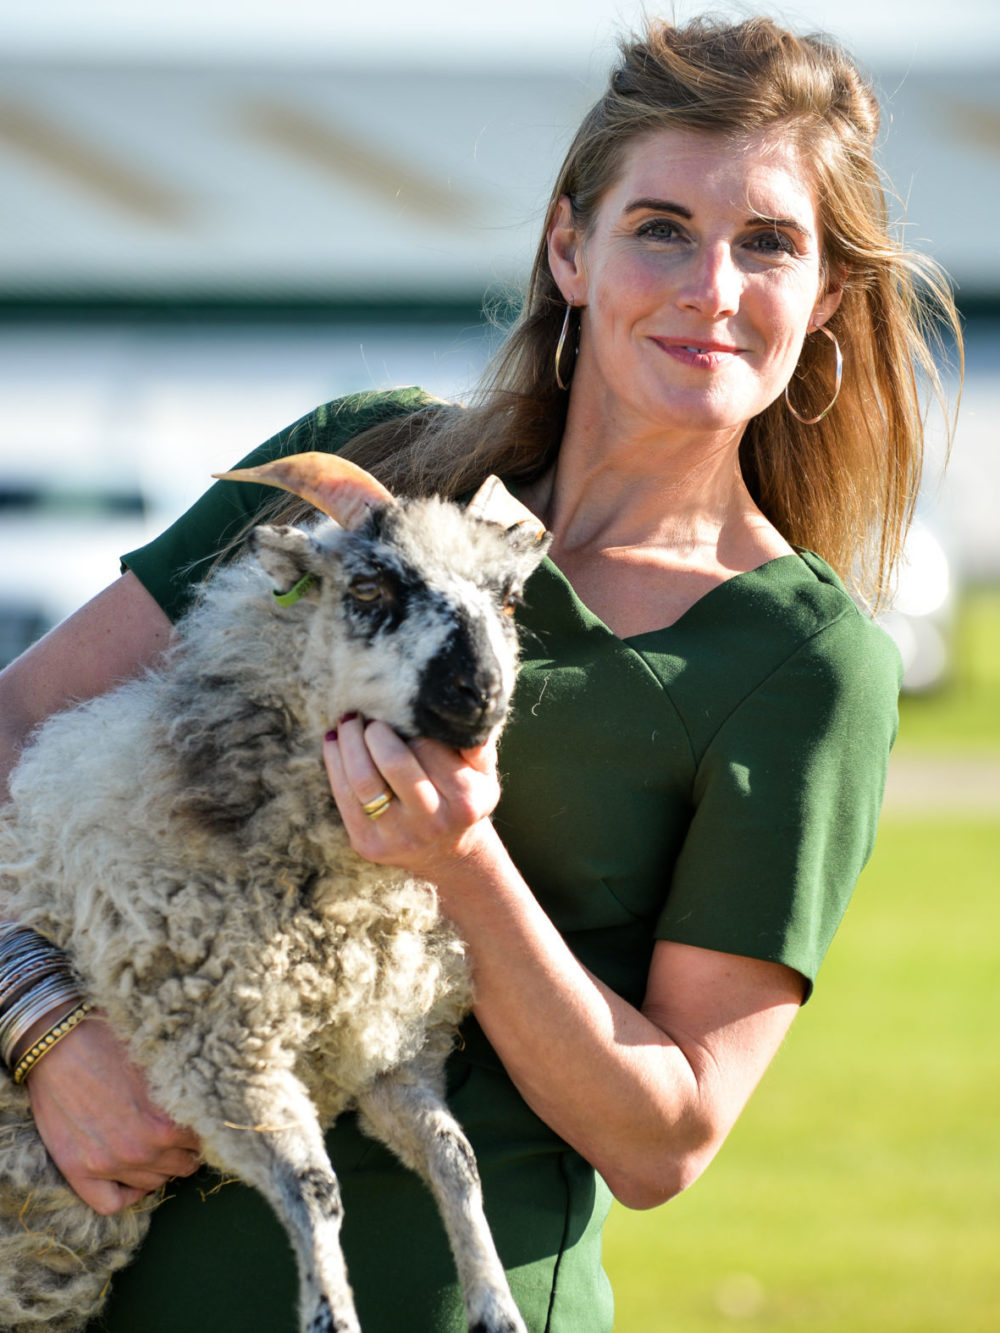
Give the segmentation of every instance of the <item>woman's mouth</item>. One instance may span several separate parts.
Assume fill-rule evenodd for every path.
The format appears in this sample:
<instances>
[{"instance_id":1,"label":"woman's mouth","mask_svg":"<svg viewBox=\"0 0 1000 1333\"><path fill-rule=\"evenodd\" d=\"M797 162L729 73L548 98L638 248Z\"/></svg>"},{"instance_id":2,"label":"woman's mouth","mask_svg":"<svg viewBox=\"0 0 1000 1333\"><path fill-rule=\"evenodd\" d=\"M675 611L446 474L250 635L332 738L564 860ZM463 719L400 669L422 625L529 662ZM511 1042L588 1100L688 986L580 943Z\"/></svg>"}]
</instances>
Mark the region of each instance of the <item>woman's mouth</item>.
<instances>
[{"instance_id":1,"label":"woman's mouth","mask_svg":"<svg viewBox=\"0 0 1000 1333\"><path fill-rule=\"evenodd\" d=\"M740 354L741 350L738 346L719 344L712 342L701 343L693 341L689 342L676 339L652 338L653 342L672 358L695 368L710 369L726 364L729 359Z\"/></svg>"}]
</instances>

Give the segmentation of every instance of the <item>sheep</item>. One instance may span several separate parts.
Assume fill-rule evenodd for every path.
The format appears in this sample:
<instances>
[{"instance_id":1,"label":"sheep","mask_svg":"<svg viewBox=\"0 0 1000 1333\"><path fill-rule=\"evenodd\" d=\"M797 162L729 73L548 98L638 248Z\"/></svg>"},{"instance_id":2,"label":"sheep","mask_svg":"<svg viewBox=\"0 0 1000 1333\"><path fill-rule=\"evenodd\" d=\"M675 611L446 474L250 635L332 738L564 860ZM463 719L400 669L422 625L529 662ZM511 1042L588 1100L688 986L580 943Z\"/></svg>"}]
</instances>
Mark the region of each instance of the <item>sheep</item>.
<instances>
[{"instance_id":1,"label":"sheep","mask_svg":"<svg viewBox=\"0 0 1000 1333\"><path fill-rule=\"evenodd\" d=\"M436 497L397 501L365 472L327 454L307 454L224 476L292 489L327 514L314 525L255 527L248 554L211 574L193 608L180 622L163 666L47 720L28 744L12 777L12 800L0 817L0 895L9 916L49 937L69 955L82 987L145 1070L154 1100L200 1135L207 1163L260 1189L287 1229L299 1268L301 1328L309 1333L354 1333L359 1327L339 1242L342 1206L321 1130L348 1108L432 1188L452 1249L471 1327L484 1333L524 1333L487 1225L473 1150L443 1100L443 1066L471 1000L470 971L462 942L438 912L432 886L355 855L332 802L321 759L321 737L348 712L384 720L404 737L428 736L458 748L479 745L498 732L516 676L517 640L511 614L523 584L544 554L549 538L493 477L466 509ZM100 1308L110 1278L132 1255L148 1227L148 1206L99 1217L68 1188L37 1137L24 1087L0 1077L0 1327L9 1330L77 1330Z\"/></svg>"}]
</instances>

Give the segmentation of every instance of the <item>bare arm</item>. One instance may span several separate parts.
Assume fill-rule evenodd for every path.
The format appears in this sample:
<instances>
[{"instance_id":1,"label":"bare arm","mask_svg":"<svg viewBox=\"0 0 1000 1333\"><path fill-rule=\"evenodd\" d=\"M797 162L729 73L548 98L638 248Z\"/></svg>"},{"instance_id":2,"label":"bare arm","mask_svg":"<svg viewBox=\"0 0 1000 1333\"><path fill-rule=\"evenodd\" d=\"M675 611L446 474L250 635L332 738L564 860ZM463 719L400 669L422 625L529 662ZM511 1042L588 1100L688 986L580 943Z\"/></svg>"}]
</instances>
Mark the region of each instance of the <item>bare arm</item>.
<instances>
[{"instance_id":1,"label":"bare arm","mask_svg":"<svg viewBox=\"0 0 1000 1333\"><path fill-rule=\"evenodd\" d=\"M641 1012L616 995L578 962L517 872L488 819L497 795L491 755L481 751L460 757L428 741L405 747L386 727L348 722L324 749L333 791L356 849L371 859L404 866L435 881L442 905L470 945L474 966L477 1018L528 1104L600 1171L617 1197L629 1207L654 1207L690 1184L717 1152L787 1031L802 999L802 977L781 965L670 943L656 944ZM399 798L376 823L361 815L359 801L372 799L387 783Z\"/></svg>"},{"instance_id":2,"label":"bare arm","mask_svg":"<svg viewBox=\"0 0 1000 1333\"><path fill-rule=\"evenodd\" d=\"M444 906L473 945L478 1019L529 1106L599 1170L620 1202L636 1209L657 1206L693 1183L718 1151L777 1049L802 1001L802 979L790 969L756 960L665 942L656 943L642 1010L637 1010L580 966L536 902L503 867L502 859L492 863L486 885L457 869L440 891Z\"/></svg>"},{"instance_id":3,"label":"bare arm","mask_svg":"<svg viewBox=\"0 0 1000 1333\"><path fill-rule=\"evenodd\" d=\"M197 1166L198 1139L174 1125L149 1102L143 1081L108 1026L98 1017L90 1018L62 1040L28 1075L27 1085L37 1126L48 1150L72 1188L99 1213L112 1213L135 1201L173 1175L189 1175ZM155 660L169 642L171 627L167 617L133 574L128 572L0 673L0 793L6 798L7 778L32 730L52 713L72 703L104 693L115 684L136 675ZM30 1039L48 1028L44 1018Z\"/></svg>"},{"instance_id":4,"label":"bare arm","mask_svg":"<svg viewBox=\"0 0 1000 1333\"><path fill-rule=\"evenodd\" d=\"M135 676L167 646L171 631L169 619L132 573L125 574L3 670L0 675L0 792L6 797L6 781L29 734L42 720L71 703L103 694L116 683Z\"/></svg>"}]
</instances>

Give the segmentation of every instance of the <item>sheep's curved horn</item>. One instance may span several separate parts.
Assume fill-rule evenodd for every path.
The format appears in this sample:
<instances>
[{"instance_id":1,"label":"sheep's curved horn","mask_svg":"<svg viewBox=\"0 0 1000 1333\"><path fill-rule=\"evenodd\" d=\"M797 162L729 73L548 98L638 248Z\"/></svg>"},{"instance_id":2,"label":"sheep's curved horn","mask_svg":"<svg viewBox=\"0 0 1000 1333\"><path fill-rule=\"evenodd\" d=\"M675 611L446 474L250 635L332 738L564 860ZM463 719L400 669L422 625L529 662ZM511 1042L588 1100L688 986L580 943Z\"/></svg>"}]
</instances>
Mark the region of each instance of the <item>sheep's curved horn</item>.
<instances>
[{"instance_id":1,"label":"sheep's curved horn","mask_svg":"<svg viewBox=\"0 0 1000 1333\"><path fill-rule=\"evenodd\" d=\"M276 459L260 466L213 474L218 479L252 482L281 488L307 501L348 529L359 527L371 509L397 503L395 499L383 485L358 465L337 456L317 451L311 451Z\"/></svg>"}]
</instances>

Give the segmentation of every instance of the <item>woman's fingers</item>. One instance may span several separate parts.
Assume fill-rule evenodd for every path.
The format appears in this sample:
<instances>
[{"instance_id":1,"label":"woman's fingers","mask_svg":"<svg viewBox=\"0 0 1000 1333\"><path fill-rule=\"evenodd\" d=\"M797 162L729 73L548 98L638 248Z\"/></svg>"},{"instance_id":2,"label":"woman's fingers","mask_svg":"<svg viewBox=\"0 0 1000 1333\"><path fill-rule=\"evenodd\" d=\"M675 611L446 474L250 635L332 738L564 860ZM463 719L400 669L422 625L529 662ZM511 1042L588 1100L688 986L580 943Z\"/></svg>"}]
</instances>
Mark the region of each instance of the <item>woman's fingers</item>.
<instances>
[{"instance_id":1,"label":"woman's fingers","mask_svg":"<svg viewBox=\"0 0 1000 1333\"><path fill-rule=\"evenodd\" d=\"M130 1188L112 1181L91 1180L85 1193L76 1191L85 1202L96 1212L101 1215L109 1216L140 1201L153 1191Z\"/></svg>"},{"instance_id":2,"label":"woman's fingers","mask_svg":"<svg viewBox=\"0 0 1000 1333\"><path fill-rule=\"evenodd\" d=\"M491 814L499 798L500 790L497 774L497 757L495 741L482 746L457 752L433 740L419 738L411 743L411 751L418 764L438 790L444 793L450 804L460 803L469 807L471 818L481 818Z\"/></svg>"},{"instance_id":3,"label":"woman's fingers","mask_svg":"<svg viewBox=\"0 0 1000 1333\"><path fill-rule=\"evenodd\" d=\"M56 1045L32 1070L26 1081L37 1128L53 1160L76 1193L99 1213L112 1213L155 1190L175 1176L190 1175L197 1169L200 1145L192 1130L177 1126L149 1100L145 1082L108 1025L93 1015Z\"/></svg>"},{"instance_id":4,"label":"woman's fingers","mask_svg":"<svg viewBox=\"0 0 1000 1333\"><path fill-rule=\"evenodd\" d=\"M375 721L365 724L354 718L338 731L344 773L360 806L386 792L393 793L406 813L448 820L449 815L466 824L491 813L499 793L496 781L496 747L488 745L461 753L439 742L422 738L406 743L386 723Z\"/></svg>"},{"instance_id":5,"label":"woman's fingers","mask_svg":"<svg viewBox=\"0 0 1000 1333\"><path fill-rule=\"evenodd\" d=\"M439 813L451 794L450 771L430 761L434 758L425 750L421 752L403 741L387 724L375 721L364 729L363 742L371 763L396 795L407 812L433 817ZM457 766L458 755L439 746L450 759L452 768Z\"/></svg>"},{"instance_id":6,"label":"woman's fingers","mask_svg":"<svg viewBox=\"0 0 1000 1333\"><path fill-rule=\"evenodd\" d=\"M338 726L335 745L323 747L332 759L331 781L345 820L351 819L356 811L383 795L389 795L405 809L416 813L433 814L440 804L441 796L409 747L385 724L377 722L364 724L361 719L351 719Z\"/></svg>"},{"instance_id":7,"label":"woman's fingers","mask_svg":"<svg viewBox=\"0 0 1000 1333\"><path fill-rule=\"evenodd\" d=\"M382 795L394 797L369 755L363 739L362 730L359 724L341 723L336 733L330 733L324 740L323 757L331 789L343 820L350 833L362 826L361 821L366 817L363 806Z\"/></svg>"},{"instance_id":8,"label":"woman's fingers","mask_svg":"<svg viewBox=\"0 0 1000 1333\"><path fill-rule=\"evenodd\" d=\"M353 718L342 721L335 736L326 737L323 751L331 788L354 849L371 860L417 868L422 857L433 859L456 851L458 842L467 831L491 814L499 795L495 769L495 752L488 745L462 754L435 741L419 740L407 744L387 724ZM387 807L382 803L385 796L392 797Z\"/></svg>"}]
</instances>

